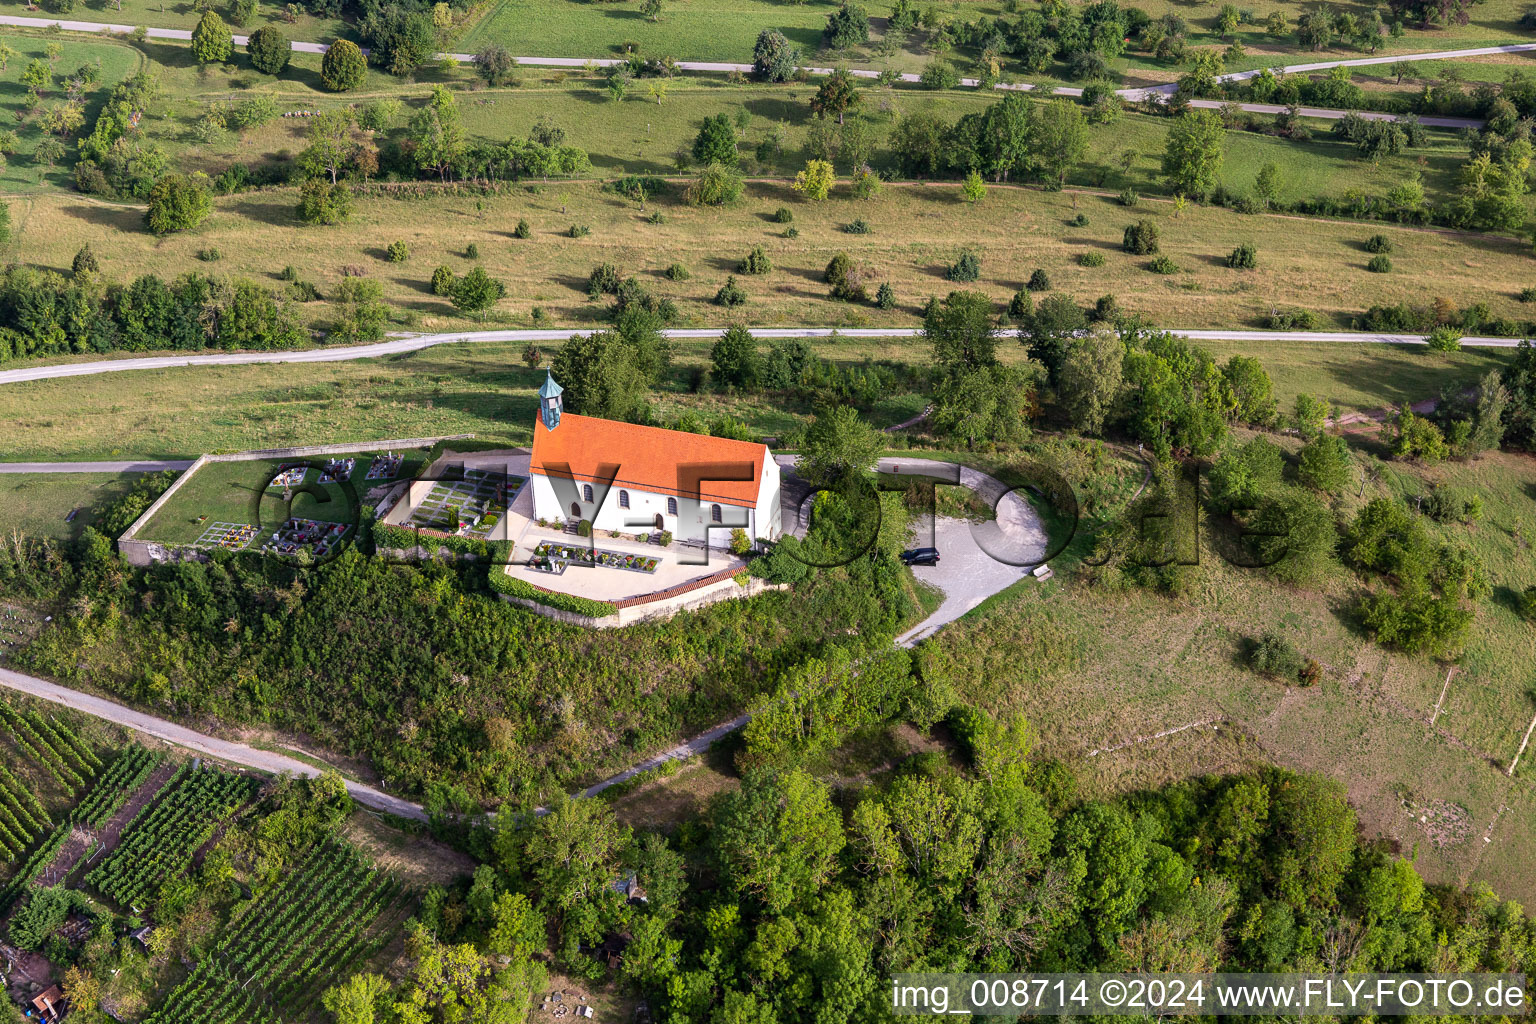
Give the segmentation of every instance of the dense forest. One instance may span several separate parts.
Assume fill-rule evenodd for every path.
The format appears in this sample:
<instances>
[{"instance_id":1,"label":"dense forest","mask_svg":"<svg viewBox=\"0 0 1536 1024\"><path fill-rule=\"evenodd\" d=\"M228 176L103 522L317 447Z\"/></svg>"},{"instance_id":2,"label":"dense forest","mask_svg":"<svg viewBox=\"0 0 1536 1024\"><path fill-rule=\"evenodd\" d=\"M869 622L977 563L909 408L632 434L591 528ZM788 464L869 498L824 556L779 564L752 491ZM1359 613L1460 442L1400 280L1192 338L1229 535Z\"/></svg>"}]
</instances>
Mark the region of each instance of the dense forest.
<instances>
[{"instance_id":1,"label":"dense forest","mask_svg":"<svg viewBox=\"0 0 1536 1024\"><path fill-rule=\"evenodd\" d=\"M1079 800L1069 770L1030 759L1029 727L957 708L948 718L960 754L919 754L868 784L836 791L793 762L762 767L744 750L741 784L668 835L623 827L600 800L562 802L540 819L505 813L473 839L483 863L470 883L427 893L420 916L427 930L447 942L506 944L508 934L543 934L527 918L537 913L550 931L554 964L568 975L629 986L667 1023L887 1020L890 975L899 971L1282 971L1526 971L1536 964L1536 928L1520 907L1482 889L1427 887L1408 859L1357 836L1355 816L1337 783L1279 769L1223 778L1202 778L1109 802ZM449 1015L414 1017L385 980L361 974L336 987L327 1000L339 1024L457 1019ZM632 877L646 898L626 899L612 883Z\"/></svg>"}]
</instances>

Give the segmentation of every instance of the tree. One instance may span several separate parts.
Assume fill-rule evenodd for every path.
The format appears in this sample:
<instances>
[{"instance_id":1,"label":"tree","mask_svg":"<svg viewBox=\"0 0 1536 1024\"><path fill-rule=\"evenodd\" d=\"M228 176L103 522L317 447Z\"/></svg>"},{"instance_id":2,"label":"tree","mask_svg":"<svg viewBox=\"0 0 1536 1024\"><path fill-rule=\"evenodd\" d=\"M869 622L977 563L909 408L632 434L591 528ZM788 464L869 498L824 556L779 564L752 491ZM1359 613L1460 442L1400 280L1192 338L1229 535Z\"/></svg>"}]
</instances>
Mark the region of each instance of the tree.
<instances>
[{"instance_id":1,"label":"tree","mask_svg":"<svg viewBox=\"0 0 1536 1024\"><path fill-rule=\"evenodd\" d=\"M1070 297L1060 293L1054 293L1043 299L1028 317L1020 330L1020 340L1027 347L1030 357L1045 366L1052 385L1057 383L1064 363L1067 346L1078 333L1087 328L1087 319L1083 310Z\"/></svg>"},{"instance_id":2,"label":"tree","mask_svg":"<svg viewBox=\"0 0 1536 1024\"><path fill-rule=\"evenodd\" d=\"M841 817L823 784L801 770L780 773L755 771L745 774L740 790L720 796L712 810L712 842L726 888L756 897L771 915L811 901L836 869L836 858L845 843Z\"/></svg>"},{"instance_id":3,"label":"tree","mask_svg":"<svg viewBox=\"0 0 1536 1024\"><path fill-rule=\"evenodd\" d=\"M753 73L760 80L768 82L785 82L794 76L801 52L780 32L765 29L759 35L754 46Z\"/></svg>"},{"instance_id":4,"label":"tree","mask_svg":"<svg viewBox=\"0 0 1536 1024\"><path fill-rule=\"evenodd\" d=\"M1232 397L1232 414L1235 419L1251 425L1266 426L1276 419L1276 402L1273 396L1272 380L1257 358L1242 356L1232 356L1221 371L1230 389Z\"/></svg>"},{"instance_id":5,"label":"tree","mask_svg":"<svg viewBox=\"0 0 1536 1024\"><path fill-rule=\"evenodd\" d=\"M468 142L455 97L444 86L438 85L433 87L431 99L411 120L407 128L408 137L414 144L413 159L420 170L435 170L441 179L446 180L449 172L458 166L468 150Z\"/></svg>"},{"instance_id":6,"label":"tree","mask_svg":"<svg viewBox=\"0 0 1536 1024\"><path fill-rule=\"evenodd\" d=\"M982 293L968 290L951 291L942 302L931 305L924 315L923 336L932 349L934 362L948 370L963 370L996 363L995 317L990 299Z\"/></svg>"},{"instance_id":7,"label":"tree","mask_svg":"<svg viewBox=\"0 0 1536 1024\"><path fill-rule=\"evenodd\" d=\"M321 64L321 80L326 89L335 92L351 91L363 84L367 73L366 59L357 45L349 40L342 39L332 43L326 51Z\"/></svg>"},{"instance_id":8,"label":"tree","mask_svg":"<svg viewBox=\"0 0 1536 1024\"><path fill-rule=\"evenodd\" d=\"M385 1001L392 988L388 980L378 974L360 973L354 974L345 981L326 990L321 999L322 1006L335 1017L336 1024L374 1024L386 1005Z\"/></svg>"},{"instance_id":9,"label":"tree","mask_svg":"<svg viewBox=\"0 0 1536 1024\"><path fill-rule=\"evenodd\" d=\"M791 188L806 198L815 201L824 201L829 197L831 189L835 181L835 173L831 164L825 160L813 160L807 162L806 167L797 174Z\"/></svg>"},{"instance_id":10,"label":"tree","mask_svg":"<svg viewBox=\"0 0 1536 1024\"><path fill-rule=\"evenodd\" d=\"M880 434L862 420L850 405L838 405L819 411L806 429L798 466L800 474L818 485L831 486L864 474L873 466L884 445Z\"/></svg>"},{"instance_id":11,"label":"tree","mask_svg":"<svg viewBox=\"0 0 1536 1024\"><path fill-rule=\"evenodd\" d=\"M829 16L824 35L828 45L833 49L844 50L867 42L869 37L869 19L864 8L852 0L845 0L842 6Z\"/></svg>"},{"instance_id":12,"label":"tree","mask_svg":"<svg viewBox=\"0 0 1536 1024\"><path fill-rule=\"evenodd\" d=\"M1159 252L1159 230L1155 221L1144 219L1125 229L1123 237L1123 250L1133 255L1153 255Z\"/></svg>"},{"instance_id":13,"label":"tree","mask_svg":"<svg viewBox=\"0 0 1536 1024\"><path fill-rule=\"evenodd\" d=\"M193 31L191 49L194 58L201 64L225 62L230 58L233 47L232 33L218 13L210 10L204 13Z\"/></svg>"},{"instance_id":14,"label":"tree","mask_svg":"<svg viewBox=\"0 0 1536 1024\"><path fill-rule=\"evenodd\" d=\"M639 12L651 22L660 22L662 13L663 7L662 0L642 0Z\"/></svg>"},{"instance_id":15,"label":"tree","mask_svg":"<svg viewBox=\"0 0 1536 1024\"><path fill-rule=\"evenodd\" d=\"M973 205L979 202L985 197L987 189L979 173L973 169L968 174L962 183L961 192L962 200Z\"/></svg>"},{"instance_id":16,"label":"tree","mask_svg":"<svg viewBox=\"0 0 1536 1024\"><path fill-rule=\"evenodd\" d=\"M563 386L566 407L577 413L611 419L626 419L644 406L652 381L641 368L636 347L615 331L596 331L589 335L574 335L556 352L550 370Z\"/></svg>"},{"instance_id":17,"label":"tree","mask_svg":"<svg viewBox=\"0 0 1536 1024\"><path fill-rule=\"evenodd\" d=\"M1056 389L1057 399L1072 425L1083 433L1098 434L1113 413L1123 388L1124 345L1115 334L1096 333L1072 339L1067 345L1064 359L1058 371Z\"/></svg>"},{"instance_id":18,"label":"tree","mask_svg":"<svg viewBox=\"0 0 1536 1024\"><path fill-rule=\"evenodd\" d=\"M726 114L722 113L705 118L693 144L692 155L697 162L707 165L718 164L725 166L734 166L738 159L735 128L731 118Z\"/></svg>"},{"instance_id":19,"label":"tree","mask_svg":"<svg viewBox=\"0 0 1536 1024\"><path fill-rule=\"evenodd\" d=\"M760 363L756 341L749 330L740 325L731 325L711 349L711 357L714 380L727 389L751 392L758 388L760 376Z\"/></svg>"},{"instance_id":20,"label":"tree","mask_svg":"<svg viewBox=\"0 0 1536 1024\"><path fill-rule=\"evenodd\" d=\"M1266 162L1259 171L1255 181L1254 194L1264 207L1272 206L1278 199L1282 184L1282 176L1278 165L1273 162Z\"/></svg>"},{"instance_id":21,"label":"tree","mask_svg":"<svg viewBox=\"0 0 1536 1024\"><path fill-rule=\"evenodd\" d=\"M491 43L482 47L473 58L476 73L491 87L499 87L515 82L517 75L517 60L506 47L495 43Z\"/></svg>"},{"instance_id":22,"label":"tree","mask_svg":"<svg viewBox=\"0 0 1536 1024\"><path fill-rule=\"evenodd\" d=\"M247 44L247 54L253 67L258 71L270 75L280 74L289 64L291 57L291 46L287 38L277 28L270 26L262 26L250 34Z\"/></svg>"},{"instance_id":23,"label":"tree","mask_svg":"<svg viewBox=\"0 0 1536 1024\"><path fill-rule=\"evenodd\" d=\"M205 176L200 174L189 175L169 174L161 178L150 191L148 208L145 217L147 226L155 234L162 235L195 227L203 221L211 210L211 200Z\"/></svg>"},{"instance_id":24,"label":"tree","mask_svg":"<svg viewBox=\"0 0 1536 1024\"><path fill-rule=\"evenodd\" d=\"M1017 368L993 363L954 370L942 378L935 389L932 422L936 429L952 437L964 440L969 448L980 443L1015 444L1027 440L1029 433L1028 415L1034 400L1034 383L1029 374Z\"/></svg>"},{"instance_id":25,"label":"tree","mask_svg":"<svg viewBox=\"0 0 1536 1024\"><path fill-rule=\"evenodd\" d=\"M1069 170L1083 159L1087 149L1088 133L1087 121L1081 106L1066 98L1058 98L1046 104L1038 110L1033 125L1030 162L1048 187L1060 188Z\"/></svg>"},{"instance_id":26,"label":"tree","mask_svg":"<svg viewBox=\"0 0 1536 1024\"><path fill-rule=\"evenodd\" d=\"M1318 433L1299 451L1297 474L1298 480L1309 487L1329 493L1338 494L1350 483L1352 475L1352 461L1347 444L1341 437Z\"/></svg>"},{"instance_id":27,"label":"tree","mask_svg":"<svg viewBox=\"0 0 1536 1024\"><path fill-rule=\"evenodd\" d=\"M1171 189L1176 193L1202 199L1214 189L1222 161L1225 131L1218 113L1208 110L1188 111L1177 119L1170 130L1162 165L1163 173Z\"/></svg>"},{"instance_id":28,"label":"tree","mask_svg":"<svg viewBox=\"0 0 1536 1024\"><path fill-rule=\"evenodd\" d=\"M328 177L332 184L337 183L354 150L350 137L352 126L350 111L344 109L321 112L309 120L306 135L308 145L298 158L300 170L309 177Z\"/></svg>"},{"instance_id":29,"label":"tree","mask_svg":"<svg viewBox=\"0 0 1536 1024\"><path fill-rule=\"evenodd\" d=\"M363 277L344 277L337 286L333 298L335 304L336 318L332 326L331 334L335 340L355 343L375 341L382 337L388 320L389 308L382 300L383 292L381 282Z\"/></svg>"},{"instance_id":30,"label":"tree","mask_svg":"<svg viewBox=\"0 0 1536 1024\"><path fill-rule=\"evenodd\" d=\"M840 125L844 123L844 116L846 112L857 107L862 97L855 87L853 79L846 68L838 68L825 77L817 91L810 100L810 108L817 117L826 117L835 116Z\"/></svg>"},{"instance_id":31,"label":"tree","mask_svg":"<svg viewBox=\"0 0 1536 1024\"><path fill-rule=\"evenodd\" d=\"M76 254L72 263L72 272L75 276L88 275L98 273L100 269L98 259L88 242Z\"/></svg>"},{"instance_id":32,"label":"tree","mask_svg":"<svg viewBox=\"0 0 1536 1024\"><path fill-rule=\"evenodd\" d=\"M468 312L480 312L491 307L505 295L505 288L502 283L490 277L481 265L477 265L455 282L451 295L451 301L456 308Z\"/></svg>"}]
</instances>

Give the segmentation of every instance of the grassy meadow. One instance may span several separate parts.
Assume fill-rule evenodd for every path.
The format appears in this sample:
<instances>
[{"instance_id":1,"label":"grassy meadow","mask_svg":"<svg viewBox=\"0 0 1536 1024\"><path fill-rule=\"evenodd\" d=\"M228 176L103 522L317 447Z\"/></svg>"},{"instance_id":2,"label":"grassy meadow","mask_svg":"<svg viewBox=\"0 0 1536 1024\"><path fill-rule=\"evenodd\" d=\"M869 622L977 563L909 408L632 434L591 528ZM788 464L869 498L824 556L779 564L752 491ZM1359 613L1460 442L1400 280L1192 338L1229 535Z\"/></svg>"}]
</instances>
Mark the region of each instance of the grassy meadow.
<instances>
[{"instance_id":1,"label":"grassy meadow","mask_svg":"<svg viewBox=\"0 0 1536 1024\"><path fill-rule=\"evenodd\" d=\"M1321 771L1345 781L1368 832L1385 834L1433 880L1490 880L1512 898L1536 897L1536 871L1518 858L1534 841L1529 815L1504 814L1488 845L1480 837L1503 807L1524 799L1534 774L1524 765L1513 780L1503 775L1535 710L1529 668L1536 659L1536 634L1510 607L1509 594L1536 582L1536 557L1515 535L1523 517L1528 537L1536 459L1501 452L1472 463L1427 468L1370 462L1374 439L1354 438L1368 464L1379 467L1362 494L1341 498L1336 511L1345 517L1376 494L1421 493L1433 482L1473 488L1485 500L1485 515L1476 525L1431 526L1448 540L1471 547L1487 564L1495 594L1481 603L1468 647L1435 716L1448 665L1386 651L1361 636L1347 611L1361 583L1343 572L1320 591L1293 590L1226 563L1206 544L1194 588L1178 599L1138 590L1111 594L1072 579L1014 587L938 637L967 696L994 711L1023 711L1038 729L1042 755L1064 757L1078 769L1088 793L1119 792L1199 772L1231 770L1255 759ZM1315 688L1284 688L1247 670L1240 656L1246 639L1276 627L1324 666L1323 681ZM1441 802L1458 807L1473 823L1466 839L1437 847L1417 820L1420 812ZM1158 740L1153 734L1197 723L1203 727Z\"/></svg>"},{"instance_id":2,"label":"grassy meadow","mask_svg":"<svg viewBox=\"0 0 1536 1024\"><path fill-rule=\"evenodd\" d=\"M1495 315L1524 316L1517 294L1533 280L1528 243L1498 237L1278 216L1244 216L1219 208L1176 210L1173 204L1145 201L1131 210L1102 195L994 187L980 204L967 205L952 184L891 186L875 201L803 202L783 183L756 182L734 208L697 210L674 197L651 201L646 210L589 182L534 186L491 198L361 199L349 224L331 228L301 226L290 189L261 190L222 198L200 228L158 239L144 232L140 209L77 196L45 195L11 202L29 264L64 271L87 242L101 261L103 281L128 281L149 266L167 279L187 270L247 277L277 287L282 268L292 264L326 296L352 267L376 279L408 325L432 331L470 324L429 287L434 268L444 264L460 275L472 266L465 247L474 242L485 271L506 285L507 295L484 321L505 325L574 326L602 321L609 304L588 299L585 284L592 267L609 261L677 304L681 325L720 325L743 319L759 325L912 326L927 299L954 289L945 269L969 248L981 258L981 280L968 284L1003 303L1040 267L1056 288L1083 303L1114 293L1123 307L1171 328L1260 326L1274 309L1306 306L1339 328L1370 305L1448 297L1459 305L1483 301ZM828 261L840 250L872 268L873 281L890 281L899 304L891 311L831 300L820 277ZM1159 224L1162 250L1181 268L1169 276L1150 272L1146 260L1119 251L1125 226L1143 218ZM745 306L725 310L712 298L750 248L763 244L774 268L767 274L737 278L749 296ZM1392 273L1369 273L1363 242L1378 231L1394 240ZM1225 256L1242 242L1259 246L1258 271L1229 270ZM300 306L301 316L320 327L328 319L324 303ZM770 216L782 205L794 211L794 240ZM396 239L408 244L409 258L389 263L384 249ZM664 273L673 262L689 268L688 280L671 280ZM527 219L534 236L522 241L511 234L518 220ZM1104 266L1081 267L1079 255L1103 253ZM867 222L869 233L849 234L845 227L856 218ZM568 237L572 224L590 228L590 237ZM210 247L223 255L215 264L198 258ZM647 213L660 209L666 221L650 224Z\"/></svg>"},{"instance_id":3,"label":"grassy meadow","mask_svg":"<svg viewBox=\"0 0 1536 1024\"><path fill-rule=\"evenodd\" d=\"M13 530L30 536L66 540L77 538L86 527L95 523L94 506L109 503L125 495L136 478L135 474L94 473L68 474L37 473L33 474L0 474L0 537L10 536ZM66 516L74 509L81 509L72 521L66 523Z\"/></svg>"}]
</instances>

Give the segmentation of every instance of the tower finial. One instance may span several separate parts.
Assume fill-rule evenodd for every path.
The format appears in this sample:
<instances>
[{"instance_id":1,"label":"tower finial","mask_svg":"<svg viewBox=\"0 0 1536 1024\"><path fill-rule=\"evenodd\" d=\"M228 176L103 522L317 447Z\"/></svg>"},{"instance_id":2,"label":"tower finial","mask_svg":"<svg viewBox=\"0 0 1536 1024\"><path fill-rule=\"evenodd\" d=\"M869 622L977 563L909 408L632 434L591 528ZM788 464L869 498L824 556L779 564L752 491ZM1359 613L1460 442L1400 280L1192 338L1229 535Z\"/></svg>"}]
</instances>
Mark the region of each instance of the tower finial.
<instances>
[{"instance_id":1,"label":"tower finial","mask_svg":"<svg viewBox=\"0 0 1536 1024\"><path fill-rule=\"evenodd\" d=\"M539 405L539 415L546 429L552 431L558 426L563 409L562 388L552 377L552 367L547 369L545 382L538 391Z\"/></svg>"}]
</instances>

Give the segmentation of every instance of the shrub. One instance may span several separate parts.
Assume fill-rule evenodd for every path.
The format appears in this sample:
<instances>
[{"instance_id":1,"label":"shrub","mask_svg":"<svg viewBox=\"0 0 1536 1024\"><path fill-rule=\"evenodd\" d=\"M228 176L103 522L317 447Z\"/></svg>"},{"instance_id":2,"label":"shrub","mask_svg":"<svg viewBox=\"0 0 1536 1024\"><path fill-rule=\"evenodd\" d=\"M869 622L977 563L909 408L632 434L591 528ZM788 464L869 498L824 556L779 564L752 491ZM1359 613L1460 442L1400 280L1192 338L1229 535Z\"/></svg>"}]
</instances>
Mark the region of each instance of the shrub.
<instances>
[{"instance_id":1,"label":"shrub","mask_svg":"<svg viewBox=\"0 0 1536 1024\"><path fill-rule=\"evenodd\" d=\"M1367 252L1378 254L1385 254L1393 251L1393 244L1387 236L1380 234L1374 234L1364 243L1364 247Z\"/></svg>"},{"instance_id":2,"label":"shrub","mask_svg":"<svg viewBox=\"0 0 1536 1024\"><path fill-rule=\"evenodd\" d=\"M893 289L889 282L881 283L876 295L875 305L882 310L889 310L895 307L896 301Z\"/></svg>"},{"instance_id":3,"label":"shrub","mask_svg":"<svg viewBox=\"0 0 1536 1024\"><path fill-rule=\"evenodd\" d=\"M647 223L658 225L666 223L666 216L662 211L653 209L646 217Z\"/></svg>"},{"instance_id":4,"label":"shrub","mask_svg":"<svg viewBox=\"0 0 1536 1024\"><path fill-rule=\"evenodd\" d=\"M480 258L480 252L477 243L470 242L466 247L464 255L466 259L477 260Z\"/></svg>"},{"instance_id":5,"label":"shrub","mask_svg":"<svg viewBox=\"0 0 1536 1024\"><path fill-rule=\"evenodd\" d=\"M1536 586L1526 587L1519 597L1519 614L1528 621L1536 622Z\"/></svg>"},{"instance_id":6,"label":"shrub","mask_svg":"<svg viewBox=\"0 0 1536 1024\"><path fill-rule=\"evenodd\" d=\"M391 242L386 251L386 255L389 262L398 263L404 263L409 257L409 251L407 243L402 240Z\"/></svg>"},{"instance_id":7,"label":"shrub","mask_svg":"<svg viewBox=\"0 0 1536 1024\"><path fill-rule=\"evenodd\" d=\"M1250 642L1247 659L1249 665L1254 671L1280 680L1288 684L1299 680L1305 664L1302 657L1287 637L1277 631L1271 630Z\"/></svg>"},{"instance_id":8,"label":"shrub","mask_svg":"<svg viewBox=\"0 0 1536 1024\"><path fill-rule=\"evenodd\" d=\"M430 285L432 294L441 297L448 297L452 292L455 276L451 268L445 265L440 265L433 272Z\"/></svg>"},{"instance_id":9,"label":"shrub","mask_svg":"<svg viewBox=\"0 0 1536 1024\"><path fill-rule=\"evenodd\" d=\"M784 235L785 239L794 239L799 236L799 232L798 228L792 225L785 230Z\"/></svg>"},{"instance_id":10,"label":"shrub","mask_svg":"<svg viewBox=\"0 0 1536 1024\"><path fill-rule=\"evenodd\" d=\"M208 9L204 12L193 32L191 50L194 59L203 64L220 63L229 60L233 47L232 33L218 13Z\"/></svg>"},{"instance_id":11,"label":"shrub","mask_svg":"<svg viewBox=\"0 0 1536 1024\"><path fill-rule=\"evenodd\" d=\"M951 281L964 283L976 281L979 277L980 265L979 258L973 250L966 250L960 256L955 263L947 267L946 278Z\"/></svg>"},{"instance_id":12,"label":"shrub","mask_svg":"<svg viewBox=\"0 0 1536 1024\"><path fill-rule=\"evenodd\" d=\"M1321 318L1313 312L1308 310L1297 310L1293 311L1274 311L1267 320L1267 327L1272 330L1300 330L1305 331L1316 330L1322 323Z\"/></svg>"},{"instance_id":13,"label":"shrub","mask_svg":"<svg viewBox=\"0 0 1536 1024\"><path fill-rule=\"evenodd\" d=\"M761 275L769 273L772 268L771 262L762 245L757 245L740 261L737 268L739 273L747 275Z\"/></svg>"},{"instance_id":14,"label":"shrub","mask_svg":"<svg viewBox=\"0 0 1536 1024\"><path fill-rule=\"evenodd\" d=\"M1245 243L1235 248L1227 257L1226 264L1229 268L1240 269L1256 269L1256 250L1253 245Z\"/></svg>"},{"instance_id":15,"label":"shrub","mask_svg":"<svg viewBox=\"0 0 1536 1024\"><path fill-rule=\"evenodd\" d=\"M147 226L155 234L162 235L195 227L203 221L211 210L211 198L202 175L167 174L159 179L150 190L145 218Z\"/></svg>"},{"instance_id":16,"label":"shrub","mask_svg":"<svg viewBox=\"0 0 1536 1024\"><path fill-rule=\"evenodd\" d=\"M592 524L590 520L582 519L577 523L577 535L584 538L590 538L592 534Z\"/></svg>"},{"instance_id":17,"label":"shrub","mask_svg":"<svg viewBox=\"0 0 1536 1024\"><path fill-rule=\"evenodd\" d=\"M1013 322L1020 323L1033 313L1033 300L1027 289L1020 289L1011 298L1006 310L1008 318Z\"/></svg>"},{"instance_id":18,"label":"shrub","mask_svg":"<svg viewBox=\"0 0 1536 1024\"><path fill-rule=\"evenodd\" d=\"M1123 250L1134 255L1153 255L1159 252L1159 231L1155 222L1148 220L1141 220L1125 229L1123 240Z\"/></svg>"},{"instance_id":19,"label":"shrub","mask_svg":"<svg viewBox=\"0 0 1536 1024\"><path fill-rule=\"evenodd\" d=\"M960 78L958 73L950 62L940 57L932 60L926 65L920 75L920 83L923 87L936 90L951 89L958 87Z\"/></svg>"},{"instance_id":20,"label":"shrub","mask_svg":"<svg viewBox=\"0 0 1536 1024\"><path fill-rule=\"evenodd\" d=\"M717 305L729 308L744 304L748 300L745 292L737 283L735 276L731 274L723 286L717 291L713 301Z\"/></svg>"},{"instance_id":21,"label":"shrub","mask_svg":"<svg viewBox=\"0 0 1536 1024\"><path fill-rule=\"evenodd\" d=\"M1045 291L1049 291L1052 286L1050 279L1046 271L1041 268L1036 268L1029 279L1026 286L1028 291L1032 292Z\"/></svg>"},{"instance_id":22,"label":"shrub","mask_svg":"<svg viewBox=\"0 0 1536 1024\"><path fill-rule=\"evenodd\" d=\"M589 298L595 299L605 294L618 294L623 278L622 274L614 264L605 262L594 267L590 273L587 291Z\"/></svg>"},{"instance_id":23,"label":"shrub","mask_svg":"<svg viewBox=\"0 0 1536 1024\"><path fill-rule=\"evenodd\" d=\"M1139 202L1139 193L1129 188L1122 191L1117 198L1121 205L1128 207L1135 207Z\"/></svg>"},{"instance_id":24,"label":"shrub","mask_svg":"<svg viewBox=\"0 0 1536 1024\"><path fill-rule=\"evenodd\" d=\"M1460 330L1448 325L1441 325L1434 328L1426 338L1426 344L1431 350L1445 352L1460 351L1463 336Z\"/></svg>"},{"instance_id":25,"label":"shrub","mask_svg":"<svg viewBox=\"0 0 1536 1024\"><path fill-rule=\"evenodd\" d=\"M1079 212L1068 222L1070 226L1083 227L1089 225L1089 220L1085 213Z\"/></svg>"},{"instance_id":26,"label":"shrub","mask_svg":"<svg viewBox=\"0 0 1536 1024\"><path fill-rule=\"evenodd\" d=\"M853 221L846 225L844 229L846 233L862 235L871 233L871 227L866 221L861 218Z\"/></svg>"},{"instance_id":27,"label":"shrub","mask_svg":"<svg viewBox=\"0 0 1536 1024\"><path fill-rule=\"evenodd\" d=\"M744 555L752 548L752 540L744 529L736 528L731 531L729 546L732 553L739 557Z\"/></svg>"},{"instance_id":28,"label":"shrub","mask_svg":"<svg viewBox=\"0 0 1536 1024\"><path fill-rule=\"evenodd\" d=\"M332 43L323 57L321 69L321 81L325 88L333 92L351 91L361 85L366 78L367 68L366 60L359 47L349 40L341 39Z\"/></svg>"},{"instance_id":29,"label":"shrub","mask_svg":"<svg viewBox=\"0 0 1536 1024\"><path fill-rule=\"evenodd\" d=\"M665 273L668 279L674 281L685 281L690 279L691 273L687 266L677 262L673 262L667 269Z\"/></svg>"},{"instance_id":30,"label":"shrub","mask_svg":"<svg viewBox=\"0 0 1536 1024\"><path fill-rule=\"evenodd\" d=\"M1366 263L1366 268L1369 272L1378 273L1386 273L1391 271L1392 265L1390 258L1385 255L1375 255Z\"/></svg>"},{"instance_id":31,"label":"shrub","mask_svg":"<svg viewBox=\"0 0 1536 1024\"><path fill-rule=\"evenodd\" d=\"M520 219L512 232L514 238L521 239L527 239L531 237L531 228L527 219Z\"/></svg>"},{"instance_id":32,"label":"shrub","mask_svg":"<svg viewBox=\"0 0 1536 1024\"><path fill-rule=\"evenodd\" d=\"M205 262L214 262L219 260L223 257L221 251L215 247L208 247L198 250L196 256L199 260Z\"/></svg>"},{"instance_id":33,"label":"shrub","mask_svg":"<svg viewBox=\"0 0 1536 1024\"><path fill-rule=\"evenodd\" d=\"M1536 287L1528 287L1521 290L1517 297L1518 301L1525 303L1536 302Z\"/></svg>"},{"instance_id":34,"label":"shrub","mask_svg":"<svg viewBox=\"0 0 1536 1024\"><path fill-rule=\"evenodd\" d=\"M721 206L733 204L741 198L744 188L741 176L734 168L720 163L711 163L702 169L689 185L685 193L685 199L691 206Z\"/></svg>"},{"instance_id":35,"label":"shrub","mask_svg":"<svg viewBox=\"0 0 1536 1024\"><path fill-rule=\"evenodd\" d=\"M99 262L89 243L86 243L76 254L72 263L72 272L76 275L99 273Z\"/></svg>"},{"instance_id":36,"label":"shrub","mask_svg":"<svg viewBox=\"0 0 1536 1024\"><path fill-rule=\"evenodd\" d=\"M1153 272L1162 275L1170 275L1178 272L1180 268L1167 255L1157 255L1152 260L1147 267Z\"/></svg>"},{"instance_id":37,"label":"shrub","mask_svg":"<svg viewBox=\"0 0 1536 1024\"><path fill-rule=\"evenodd\" d=\"M1121 311L1116 297L1112 294L1106 294L1097 299L1093 308L1089 313L1089 320L1096 322L1113 322L1119 317Z\"/></svg>"},{"instance_id":38,"label":"shrub","mask_svg":"<svg viewBox=\"0 0 1536 1024\"><path fill-rule=\"evenodd\" d=\"M772 220L777 223L786 224L791 223L794 219L792 211L786 207L779 207L772 216Z\"/></svg>"},{"instance_id":39,"label":"shrub","mask_svg":"<svg viewBox=\"0 0 1536 1024\"><path fill-rule=\"evenodd\" d=\"M572 224L567 231L568 236L574 239L578 239L590 236L591 232L590 228L585 225Z\"/></svg>"},{"instance_id":40,"label":"shrub","mask_svg":"<svg viewBox=\"0 0 1536 1024\"><path fill-rule=\"evenodd\" d=\"M1092 268L1101 267L1105 264L1106 259L1102 252L1095 251L1089 251L1078 254L1077 261L1081 266Z\"/></svg>"}]
</instances>

